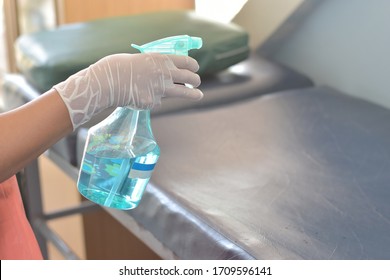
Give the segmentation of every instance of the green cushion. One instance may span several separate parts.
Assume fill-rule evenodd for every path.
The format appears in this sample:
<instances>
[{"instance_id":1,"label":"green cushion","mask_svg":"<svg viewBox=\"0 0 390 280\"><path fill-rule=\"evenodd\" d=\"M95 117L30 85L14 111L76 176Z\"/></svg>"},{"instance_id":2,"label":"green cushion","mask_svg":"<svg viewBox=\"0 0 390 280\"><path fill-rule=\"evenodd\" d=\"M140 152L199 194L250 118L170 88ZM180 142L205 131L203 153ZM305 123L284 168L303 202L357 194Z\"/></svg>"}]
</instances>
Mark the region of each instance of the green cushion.
<instances>
[{"instance_id":1,"label":"green cushion","mask_svg":"<svg viewBox=\"0 0 390 280\"><path fill-rule=\"evenodd\" d=\"M205 75L217 72L245 59L249 55L248 34L243 29L236 25L218 23L201 17L192 11L170 11L102 19L81 23L64 25L52 30L23 35L15 43L17 64L20 71L32 85L42 92L47 90L57 83L65 79L72 74L88 66L106 55L117 53L137 53L138 51L130 46L131 42L140 45L163 37L186 34L192 36L197 36L203 38L203 48L190 51L190 56L194 57L200 64L199 75Z\"/></svg>"}]
</instances>

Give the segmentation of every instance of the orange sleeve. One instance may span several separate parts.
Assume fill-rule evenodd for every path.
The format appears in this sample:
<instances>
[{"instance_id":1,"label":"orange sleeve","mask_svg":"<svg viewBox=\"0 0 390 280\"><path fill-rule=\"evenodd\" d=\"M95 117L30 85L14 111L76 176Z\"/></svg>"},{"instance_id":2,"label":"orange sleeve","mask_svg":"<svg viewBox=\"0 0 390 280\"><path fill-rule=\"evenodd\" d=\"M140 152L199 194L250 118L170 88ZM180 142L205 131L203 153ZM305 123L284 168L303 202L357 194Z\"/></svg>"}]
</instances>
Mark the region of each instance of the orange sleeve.
<instances>
[{"instance_id":1,"label":"orange sleeve","mask_svg":"<svg viewBox=\"0 0 390 280\"><path fill-rule=\"evenodd\" d=\"M0 260L18 260L23 259L27 260L38 259L42 259L42 255L38 244L32 229L26 217L17 181L15 176L1 183L0 184Z\"/></svg>"}]
</instances>

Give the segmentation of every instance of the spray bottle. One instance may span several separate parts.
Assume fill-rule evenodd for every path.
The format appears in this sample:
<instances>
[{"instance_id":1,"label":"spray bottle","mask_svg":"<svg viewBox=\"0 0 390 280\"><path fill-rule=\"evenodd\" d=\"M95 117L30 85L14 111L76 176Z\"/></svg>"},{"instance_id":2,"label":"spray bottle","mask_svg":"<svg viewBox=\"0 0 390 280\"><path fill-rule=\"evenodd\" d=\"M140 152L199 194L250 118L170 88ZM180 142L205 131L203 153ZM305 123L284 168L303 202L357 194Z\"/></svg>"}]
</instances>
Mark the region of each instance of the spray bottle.
<instances>
[{"instance_id":1,"label":"spray bottle","mask_svg":"<svg viewBox=\"0 0 390 280\"><path fill-rule=\"evenodd\" d=\"M138 110L128 107L119 107L103 121L89 129L77 184L79 192L88 199L103 206L125 210L137 207L160 155L160 150L152 132L150 120L150 110ZM133 44L131 45L142 53L155 52L167 54L188 55L188 51L192 49L199 49L202 45L201 38L183 35L164 38L140 46Z\"/></svg>"}]
</instances>

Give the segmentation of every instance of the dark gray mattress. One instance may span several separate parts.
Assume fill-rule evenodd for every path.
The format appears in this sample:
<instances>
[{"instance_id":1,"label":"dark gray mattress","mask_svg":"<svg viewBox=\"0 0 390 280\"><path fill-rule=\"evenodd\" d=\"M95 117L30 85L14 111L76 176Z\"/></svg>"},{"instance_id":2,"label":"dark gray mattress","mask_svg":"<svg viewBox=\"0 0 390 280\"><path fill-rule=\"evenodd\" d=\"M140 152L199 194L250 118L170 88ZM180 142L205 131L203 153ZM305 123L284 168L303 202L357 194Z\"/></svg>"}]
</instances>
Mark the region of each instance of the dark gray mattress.
<instances>
[{"instance_id":1,"label":"dark gray mattress","mask_svg":"<svg viewBox=\"0 0 390 280\"><path fill-rule=\"evenodd\" d=\"M343 94L329 88L312 88L273 94L217 109L162 117L152 120L153 130L161 149L161 156L140 206L125 213L143 227L181 259L390 259L390 110Z\"/></svg>"}]
</instances>

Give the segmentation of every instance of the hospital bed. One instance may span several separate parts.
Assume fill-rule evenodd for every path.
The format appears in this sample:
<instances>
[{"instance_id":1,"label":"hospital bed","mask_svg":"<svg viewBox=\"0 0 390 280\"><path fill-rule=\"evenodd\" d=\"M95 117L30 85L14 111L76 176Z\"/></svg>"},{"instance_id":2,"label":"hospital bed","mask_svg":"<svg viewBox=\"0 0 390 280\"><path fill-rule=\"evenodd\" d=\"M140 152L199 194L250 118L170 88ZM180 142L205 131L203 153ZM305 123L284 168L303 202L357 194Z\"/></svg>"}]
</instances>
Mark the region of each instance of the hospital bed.
<instances>
[{"instance_id":1,"label":"hospital bed","mask_svg":"<svg viewBox=\"0 0 390 280\"><path fill-rule=\"evenodd\" d=\"M248 57L212 74L204 74L202 88L206 98L199 104L173 100L151 114L153 131L161 149L161 156L141 203L135 210L123 211L105 208L105 210L164 259L382 259L390 257L389 218L388 193L390 149L388 145L390 111L380 106L345 94L334 88L314 85L309 78L272 60L266 59L253 50L248 52ZM67 258L77 258L45 223L49 219L96 209L96 205L84 201L80 206L57 213L43 213L40 203L37 167L34 163L24 171L27 177L25 189L30 217L43 248L47 240L54 242ZM55 163L76 180L88 128L110 113L106 112L55 145L46 153ZM23 104L42 93L22 75L8 75L5 80L6 104L11 104L10 99Z\"/></svg>"}]
</instances>

